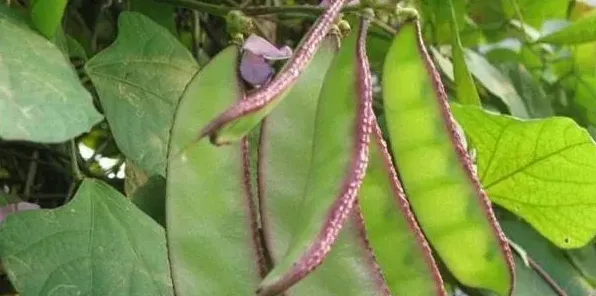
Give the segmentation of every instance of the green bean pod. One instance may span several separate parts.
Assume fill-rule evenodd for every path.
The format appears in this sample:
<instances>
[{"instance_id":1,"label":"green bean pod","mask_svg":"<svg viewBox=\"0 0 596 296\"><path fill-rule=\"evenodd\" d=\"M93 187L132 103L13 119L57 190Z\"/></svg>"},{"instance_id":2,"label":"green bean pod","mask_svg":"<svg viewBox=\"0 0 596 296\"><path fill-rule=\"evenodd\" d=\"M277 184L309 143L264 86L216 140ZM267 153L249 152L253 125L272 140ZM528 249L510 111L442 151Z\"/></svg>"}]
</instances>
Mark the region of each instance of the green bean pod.
<instances>
[{"instance_id":1,"label":"green bean pod","mask_svg":"<svg viewBox=\"0 0 596 296\"><path fill-rule=\"evenodd\" d=\"M249 186L250 182L247 140L243 139L240 143L224 147L213 146L206 138L189 146L195 139L195 125L204 123L240 97L243 91L237 72L239 49L232 45L216 56L191 80L182 97L175 115L169 148L169 159L167 169L167 183L166 218L168 249L175 292L177 296L194 295L252 295L266 270L257 230L256 209Z\"/></svg>"},{"instance_id":2,"label":"green bean pod","mask_svg":"<svg viewBox=\"0 0 596 296\"><path fill-rule=\"evenodd\" d=\"M214 117L208 124L204 125L199 134L199 138L209 135L211 140L214 144L221 145L238 141L249 132L285 98L288 90L298 79L310 62L316 51L327 34L331 26L336 19L347 0L334 0L316 21L300 43L297 50L277 76L269 83L247 96L245 100L239 101Z\"/></svg>"},{"instance_id":3,"label":"green bean pod","mask_svg":"<svg viewBox=\"0 0 596 296\"><path fill-rule=\"evenodd\" d=\"M274 264L280 261L288 249L293 230L300 227L301 222L295 210L300 207L301 198L308 180L309 166L311 159L315 121L311 119L316 117L319 94L328 69L339 48L338 36L330 35L323 42L310 64L282 102L263 122L259 153L259 195L261 216L266 247ZM286 294L295 295L337 295L350 296L379 295L384 288L381 283L381 276L374 264L372 255L365 246L356 221L352 221L342 229L337 242L320 268L288 290Z\"/></svg>"},{"instance_id":4,"label":"green bean pod","mask_svg":"<svg viewBox=\"0 0 596 296\"><path fill-rule=\"evenodd\" d=\"M375 123L373 127L370 151L369 162L366 175L359 193L359 204L364 217L364 222L369 242L389 288L393 295L425 296L434 295L447 296L440 273L434 259L430 248L411 210L398 178L379 126Z\"/></svg>"},{"instance_id":5,"label":"green bean pod","mask_svg":"<svg viewBox=\"0 0 596 296\"><path fill-rule=\"evenodd\" d=\"M287 253L267 276L260 286L259 295L274 295L284 291L306 276L320 264L330 251L351 211L366 169L372 114L368 112L372 104L372 84L364 44L369 21L364 20L344 41L327 74L321 91L316 113L312 153L307 182L297 218L302 223L292 232L292 239Z\"/></svg>"},{"instance_id":6,"label":"green bean pod","mask_svg":"<svg viewBox=\"0 0 596 296\"><path fill-rule=\"evenodd\" d=\"M417 20L404 23L396 34L385 60L382 85L385 111L392 151L406 192L414 212L429 241L447 267L459 281L468 286L491 290L501 295L510 295L514 285L513 259L505 238L495 218L489 201L475 173L468 155L462 144L462 136L458 131L449 107L444 89L437 72L427 52L421 36L419 24Z\"/></svg>"}]
</instances>

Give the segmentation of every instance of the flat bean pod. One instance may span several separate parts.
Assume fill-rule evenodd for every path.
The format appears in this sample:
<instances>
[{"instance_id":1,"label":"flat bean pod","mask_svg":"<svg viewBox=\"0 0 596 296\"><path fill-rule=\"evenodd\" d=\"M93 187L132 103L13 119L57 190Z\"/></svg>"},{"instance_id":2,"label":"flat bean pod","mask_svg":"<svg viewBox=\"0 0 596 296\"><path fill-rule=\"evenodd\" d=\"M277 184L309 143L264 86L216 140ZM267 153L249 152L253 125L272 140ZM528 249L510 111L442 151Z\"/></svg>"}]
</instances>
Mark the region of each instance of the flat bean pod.
<instances>
[{"instance_id":1,"label":"flat bean pod","mask_svg":"<svg viewBox=\"0 0 596 296\"><path fill-rule=\"evenodd\" d=\"M359 193L359 201L361 210L363 214L368 239L387 283L393 295L425 296L432 295L447 295L440 273L432 255L431 250L409 206L393 165L391 158L379 127L375 122L373 129L370 150L369 162L366 175Z\"/></svg>"},{"instance_id":2,"label":"flat bean pod","mask_svg":"<svg viewBox=\"0 0 596 296\"><path fill-rule=\"evenodd\" d=\"M325 39L309 65L283 101L279 105L264 121L262 129L259 153L259 195L261 216L267 248L274 264L282 259L289 246L293 230L298 229L302 223L296 211L300 206L307 181L311 159L315 121L320 92L327 71L338 50L338 36L332 35ZM350 296L379 295L383 287L378 284L381 275L372 263L372 254L364 247L361 234L358 229L357 221L352 221L342 229L337 242L321 266L310 275L288 290L287 295L337 295Z\"/></svg>"},{"instance_id":3,"label":"flat bean pod","mask_svg":"<svg viewBox=\"0 0 596 296\"><path fill-rule=\"evenodd\" d=\"M179 103L171 134L167 172L166 222L169 256L176 295L253 295L262 276L266 272L262 252L257 235L256 210L249 188L247 141L224 147L213 146L206 138L188 147L195 138L195 125L202 124L240 97L243 91L237 73L239 49L232 45L220 53L192 79Z\"/></svg>"},{"instance_id":4,"label":"flat bean pod","mask_svg":"<svg viewBox=\"0 0 596 296\"><path fill-rule=\"evenodd\" d=\"M368 112L372 104L372 89L370 73L364 45L369 21L363 20L359 25L345 40L326 75L317 109L311 159L307 184L299 212L300 227L294 231L293 236L288 252L261 284L260 295L274 295L287 289L305 276L319 265L330 251L353 206L356 194L361 184L366 168L372 113Z\"/></svg>"},{"instance_id":5,"label":"flat bean pod","mask_svg":"<svg viewBox=\"0 0 596 296\"><path fill-rule=\"evenodd\" d=\"M495 218L489 201L477 178L468 155L462 144L461 136L457 131L439 75L429 57L421 36L418 20L404 23L397 33L386 57L382 84L385 110L392 151L404 186L415 214L430 243L455 277L465 285L491 290L501 295L510 295L514 285L514 276L512 256L502 231Z\"/></svg>"}]
</instances>

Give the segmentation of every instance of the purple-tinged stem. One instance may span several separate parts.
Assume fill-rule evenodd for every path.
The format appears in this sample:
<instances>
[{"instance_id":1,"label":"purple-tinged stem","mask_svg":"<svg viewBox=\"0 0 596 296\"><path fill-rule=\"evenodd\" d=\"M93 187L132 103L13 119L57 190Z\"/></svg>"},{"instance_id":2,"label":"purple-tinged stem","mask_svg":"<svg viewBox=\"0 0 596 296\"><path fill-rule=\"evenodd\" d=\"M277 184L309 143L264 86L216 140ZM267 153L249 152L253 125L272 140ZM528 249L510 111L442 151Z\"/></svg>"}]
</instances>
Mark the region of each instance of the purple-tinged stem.
<instances>
[{"instance_id":1,"label":"purple-tinged stem","mask_svg":"<svg viewBox=\"0 0 596 296\"><path fill-rule=\"evenodd\" d=\"M243 182L248 211L252 242L255 253L256 263L260 278L264 278L268 271L268 269L265 258L265 250L261 242L260 235L258 228L259 227L257 219L258 215L254 197L251 189L250 158L250 151L249 153L250 146L247 138L245 137L241 140L241 144L243 167Z\"/></svg>"},{"instance_id":2,"label":"purple-tinged stem","mask_svg":"<svg viewBox=\"0 0 596 296\"><path fill-rule=\"evenodd\" d=\"M212 142L216 142L213 134L226 124L235 119L244 115L255 112L260 110L280 97L278 96L295 82L311 60L334 21L337 17L346 0L335 0L327 9L324 14L320 16L301 42L297 51L289 60L279 74L269 83L250 94L244 99L239 101L219 115L206 126L202 130L199 134L199 139L210 134Z\"/></svg>"}]
</instances>

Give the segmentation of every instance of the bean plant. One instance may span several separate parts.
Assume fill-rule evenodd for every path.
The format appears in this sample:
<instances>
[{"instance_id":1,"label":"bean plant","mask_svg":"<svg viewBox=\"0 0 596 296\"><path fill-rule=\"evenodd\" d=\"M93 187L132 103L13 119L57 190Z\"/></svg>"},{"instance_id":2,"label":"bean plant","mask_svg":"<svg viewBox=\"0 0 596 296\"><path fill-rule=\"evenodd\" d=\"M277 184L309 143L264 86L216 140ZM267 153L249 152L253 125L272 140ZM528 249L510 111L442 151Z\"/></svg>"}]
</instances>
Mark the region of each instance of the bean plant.
<instances>
[{"instance_id":1,"label":"bean plant","mask_svg":"<svg viewBox=\"0 0 596 296\"><path fill-rule=\"evenodd\" d=\"M504 0L500 1L434 0L301 1L295 0L0 0L0 258L1 262L0 295L159 295L172 296L217 295L282 295L535 296L596 296L596 102L596 2L585 0Z\"/></svg>"}]
</instances>

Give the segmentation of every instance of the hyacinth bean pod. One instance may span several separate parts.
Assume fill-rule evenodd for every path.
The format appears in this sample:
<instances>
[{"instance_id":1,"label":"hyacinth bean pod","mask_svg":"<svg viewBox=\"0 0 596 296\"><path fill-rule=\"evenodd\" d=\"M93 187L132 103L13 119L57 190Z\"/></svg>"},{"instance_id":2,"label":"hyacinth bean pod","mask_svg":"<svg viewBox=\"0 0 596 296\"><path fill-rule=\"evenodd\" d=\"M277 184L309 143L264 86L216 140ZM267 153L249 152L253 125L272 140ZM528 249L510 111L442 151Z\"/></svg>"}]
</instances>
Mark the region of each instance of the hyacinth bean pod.
<instances>
[{"instance_id":1,"label":"hyacinth bean pod","mask_svg":"<svg viewBox=\"0 0 596 296\"><path fill-rule=\"evenodd\" d=\"M370 73L364 45L368 24L368 20L363 20L344 41L327 74L322 88L316 114L312 153L307 183L297 217L301 222L300 228L294 230L288 251L260 285L259 295L274 295L283 291L303 278L319 265L329 253L350 213L357 193L365 173L368 153L372 115L368 110L372 107L372 89Z\"/></svg>"},{"instance_id":2,"label":"hyacinth bean pod","mask_svg":"<svg viewBox=\"0 0 596 296\"><path fill-rule=\"evenodd\" d=\"M196 130L192 127L202 124L240 97L243 91L237 73L239 50L235 45L224 50L214 58L195 76L187 87L177 109L171 134L167 172L167 183L166 218L169 256L176 295L252 295L266 270L257 234L256 210L249 186L247 140L225 147L214 147L206 138L188 147L195 138Z\"/></svg>"},{"instance_id":3,"label":"hyacinth bean pod","mask_svg":"<svg viewBox=\"0 0 596 296\"><path fill-rule=\"evenodd\" d=\"M274 264L282 259L287 250L294 229L299 228L301 223L296 211L300 206L305 187L307 183L315 126L315 120L308 120L316 117L319 95L327 71L339 48L338 36L330 35L323 42L309 65L283 101L279 105L263 122L259 153L259 189L260 209L266 245ZM371 263L372 255L363 245L362 236L359 232L357 221L351 221L342 230L336 243L322 265L310 275L288 290L285 295L339 295L349 296L380 295L384 287L377 285L381 276ZM337 276L337 270L342 270L342 277Z\"/></svg>"},{"instance_id":4,"label":"hyacinth bean pod","mask_svg":"<svg viewBox=\"0 0 596 296\"><path fill-rule=\"evenodd\" d=\"M457 131L440 78L429 57L421 37L418 20L402 24L392 43L385 61L382 85L385 111L392 151L405 190L415 214L430 243L447 267L459 281L468 286L490 290L502 295L510 295L514 285L514 274L511 253L501 229L494 216L491 205L474 172L471 161L462 144L461 136Z\"/></svg>"},{"instance_id":5,"label":"hyacinth bean pod","mask_svg":"<svg viewBox=\"0 0 596 296\"><path fill-rule=\"evenodd\" d=\"M434 295L447 296L440 273L432 255L431 250L409 206L393 165L391 158L379 127L375 122L371 137L369 162L366 175L359 193L359 203L364 219L367 237L388 285L393 295L427 296Z\"/></svg>"},{"instance_id":6,"label":"hyacinth bean pod","mask_svg":"<svg viewBox=\"0 0 596 296\"><path fill-rule=\"evenodd\" d=\"M245 100L238 101L222 112L212 117L208 124L204 124L198 138L209 135L212 142L219 145L226 144L240 140L274 109L279 102L284 99L289 88L297 81L301 74L308 65L336 19L346 0L336 0L328 6L326 10L317 20L301 41L295 54L291 57L278 75L269 83L248 95Z\"/></svg>"}]
</instances>

